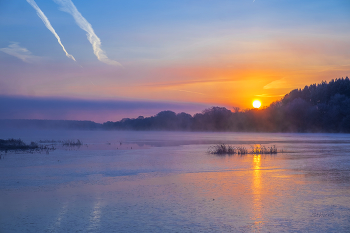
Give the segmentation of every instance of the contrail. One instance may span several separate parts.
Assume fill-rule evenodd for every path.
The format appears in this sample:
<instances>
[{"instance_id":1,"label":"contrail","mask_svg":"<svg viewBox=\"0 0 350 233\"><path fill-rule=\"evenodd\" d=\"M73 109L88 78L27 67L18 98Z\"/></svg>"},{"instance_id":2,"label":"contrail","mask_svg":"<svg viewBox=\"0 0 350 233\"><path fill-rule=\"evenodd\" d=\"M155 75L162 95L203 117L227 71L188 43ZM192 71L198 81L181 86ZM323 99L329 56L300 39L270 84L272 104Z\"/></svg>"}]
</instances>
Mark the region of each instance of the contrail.
<instances>
[{"instance_id":1,"label":"contrail","mask_svg":"<svg viewBox=\"0 0 350 233\"><path fill-rule=\"evenodd\" d=\"M71 0L54 0L54 3L55 2L61 6L61 10L66 12L72 15L76 22L78 26L82 29L87 32L87 37L89 41L92 45L94 53L96 56L100 61L110 65L114 65L121 66L119 62L109 59L105 53L101 48L101 43L100 39L95 33L91 25L81 14L77 9Z\"/></svg>"},{"instance_id":2,"label":"contrail","mask_svg":"<svg viewBox=\"0 0 350 233\"><path fill-rule=\"evenodd\" d=\"M48 19L38 6L34 0L26 0L36 11L38 16L39 16L44 23L45 25L54 35L63 49L63 50L66 54L66 56L74 60L75 62L75 58L72 55L67 52L65 48L61 42L60 38L50 23Z\"/></svg>"}]
</instances>

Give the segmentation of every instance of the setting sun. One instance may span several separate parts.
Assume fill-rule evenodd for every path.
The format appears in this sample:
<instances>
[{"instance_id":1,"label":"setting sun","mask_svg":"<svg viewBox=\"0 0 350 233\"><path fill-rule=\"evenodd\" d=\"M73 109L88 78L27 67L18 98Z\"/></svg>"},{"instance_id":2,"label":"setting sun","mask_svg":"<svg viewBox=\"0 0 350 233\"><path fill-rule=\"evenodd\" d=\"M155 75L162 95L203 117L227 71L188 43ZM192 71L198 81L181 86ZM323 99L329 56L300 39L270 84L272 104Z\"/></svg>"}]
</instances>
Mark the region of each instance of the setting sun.
<instances>
[{"instance_id":1,"label":"setting sun","mask_svg":"<svg viewBox=\"0 0 350 233\"><path fill-rule=\"evenodd\" d=\"M258 100L254 100L253 103L253 107L256 108L260 108L261 104L262 103Z\"/></svg>"}]
</instances>

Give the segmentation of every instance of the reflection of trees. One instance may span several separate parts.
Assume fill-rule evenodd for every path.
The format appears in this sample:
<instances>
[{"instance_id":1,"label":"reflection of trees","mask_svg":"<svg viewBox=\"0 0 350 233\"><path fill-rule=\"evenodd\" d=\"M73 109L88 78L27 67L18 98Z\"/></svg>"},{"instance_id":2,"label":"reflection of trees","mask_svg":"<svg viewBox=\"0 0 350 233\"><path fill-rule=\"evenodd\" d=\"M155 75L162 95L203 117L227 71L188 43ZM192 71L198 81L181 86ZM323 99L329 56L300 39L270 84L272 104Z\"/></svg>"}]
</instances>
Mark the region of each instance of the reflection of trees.
<instances>
[{"instance_id":1,"label":"reflection of trees","mask_svg":"<svg viewBox=\"0 0 350 233\"><path fill-rule=\"evenodd\" d=\"M328 83L324 82L303 87L305 89L297 89L292 91L281 100L270 105L270 106L260 110L256 109L252 109L240 111L236 107L233 112L223 107L212 107L192 116L186 113L181 113L177 114L171 111L163 111L152 117L141 117L134 119L124 119L118 122L108 122L103 124L103 128L110 129L149 130L184 130L207 131L238 131L271 132L350 132L350 79L347 77L341 79L333 80Z\"/></svg>"}]
</instances>

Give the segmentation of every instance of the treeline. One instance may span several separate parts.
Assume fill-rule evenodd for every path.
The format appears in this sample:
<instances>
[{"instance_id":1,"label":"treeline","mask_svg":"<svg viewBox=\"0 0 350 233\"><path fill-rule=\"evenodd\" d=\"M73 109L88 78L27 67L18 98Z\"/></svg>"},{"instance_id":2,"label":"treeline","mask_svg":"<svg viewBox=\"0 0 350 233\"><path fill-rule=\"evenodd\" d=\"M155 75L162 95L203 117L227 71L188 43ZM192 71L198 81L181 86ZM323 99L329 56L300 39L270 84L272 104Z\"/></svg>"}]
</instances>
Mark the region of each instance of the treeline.
<instances>
[{"instance_id":1,"label":"treeline","mask_svg":"<svg viewBox=\"0 0 350 233\"><path fill-rule=\"evenodd\" d=\"M225 131L248 132L343 132L350 133L350 82L348 77L330 81L329 83L325 82L304 87L304 89L296 89L285 95L283 99L274 103L263 109L252 109L241 111L237 110L233 112L223 107L214 107L205 110L192 116L186 113L175 113L171 111L163 111L154 116L145 118L141 116L135 119L124 118L123 120L116 122L107 122L101 125L103 129L127 130L172 130L195 131Z\"/></svg>"}]
</instances>

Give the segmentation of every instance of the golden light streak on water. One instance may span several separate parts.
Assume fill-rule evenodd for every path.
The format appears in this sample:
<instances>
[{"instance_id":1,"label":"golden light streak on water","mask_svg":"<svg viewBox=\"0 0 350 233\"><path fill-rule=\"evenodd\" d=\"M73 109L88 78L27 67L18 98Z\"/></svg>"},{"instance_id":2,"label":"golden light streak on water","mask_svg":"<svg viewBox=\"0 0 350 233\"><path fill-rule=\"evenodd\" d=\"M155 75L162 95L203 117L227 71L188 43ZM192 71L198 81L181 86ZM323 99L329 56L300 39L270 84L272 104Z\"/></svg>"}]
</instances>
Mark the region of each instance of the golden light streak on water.
<instances>
[{"instance_id":1,"label":"golden light streak on water","mask_svg":"<svg viewBox=\"0 0 350 233\"><path fill-rule=\"evenodd\" d=\"M253 215L252 219L254 222L254 228L256 229L260 229L262 228L263 220L263 212L262 195L262 191L263 187L261 173L260 166L261 168L261 156L260 154L258 155L254 155L253 160L253 177L252 175L253 180L252 184L253 196Z\"/></svg>"}]
</instances>

